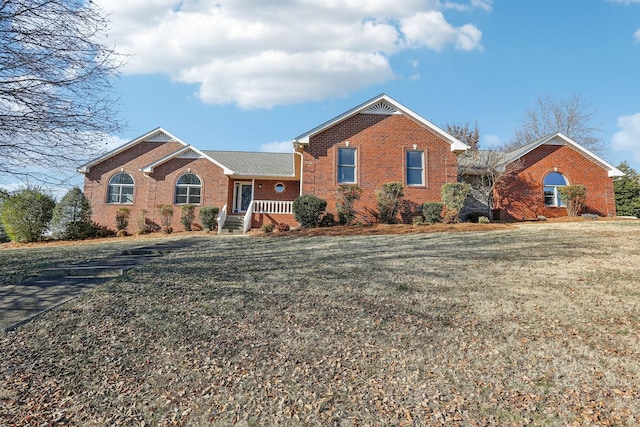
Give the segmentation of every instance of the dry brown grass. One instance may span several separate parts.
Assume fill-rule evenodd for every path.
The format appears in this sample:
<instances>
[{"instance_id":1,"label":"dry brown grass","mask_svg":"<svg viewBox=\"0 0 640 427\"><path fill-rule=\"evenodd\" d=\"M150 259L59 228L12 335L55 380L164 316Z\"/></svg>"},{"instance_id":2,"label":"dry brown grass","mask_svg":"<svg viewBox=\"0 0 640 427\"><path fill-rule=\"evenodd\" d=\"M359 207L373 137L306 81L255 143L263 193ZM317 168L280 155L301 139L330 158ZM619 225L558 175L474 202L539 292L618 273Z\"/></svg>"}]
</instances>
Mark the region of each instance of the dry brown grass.
<instances>
[{"instance_id":1,"label":"dry brown grass","mask_svg":"<svg viewBox=\"0 0 640 427\"><path fill-rule=\"evenodd\" d=\"M211 239L153 262L1 338L0 385L0 423L23 425L52 424L55 420L74 425L486 425L636 425L640 420L640 270L640 225L636 222L537 223L476 232L268 239Z\"/></svg>"}]
</instances>

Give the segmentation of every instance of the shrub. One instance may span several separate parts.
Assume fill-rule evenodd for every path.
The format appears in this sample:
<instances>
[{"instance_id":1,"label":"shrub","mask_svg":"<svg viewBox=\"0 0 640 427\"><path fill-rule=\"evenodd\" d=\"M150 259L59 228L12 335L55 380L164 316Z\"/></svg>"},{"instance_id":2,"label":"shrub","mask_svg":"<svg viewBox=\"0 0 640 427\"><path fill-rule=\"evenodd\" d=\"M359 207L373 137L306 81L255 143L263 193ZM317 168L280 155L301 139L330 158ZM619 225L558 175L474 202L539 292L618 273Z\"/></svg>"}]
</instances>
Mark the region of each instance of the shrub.
<instances>
[{"instance_id":1,"label":"shrub","mask_svg":"<svg viewBox=\"0 0 640 427\"><path fill-rule=\"evenodd\" d=\"M586 202L587 191L585 186L581 184L575 184L561 187L557 187L559 192L561 201L566 205L567 214L572 217L576 217Z\"/></svg>"},{"instance_id":2,"label":"shrub","mask_svg":"<svg viewBox=\"0 0 640 427\"><path fill-rule=\"evenodd\" d=\"M320 222L320 217L325 210L327 204L326 200L317 197L313 195L304 195L295 199L293 203L292 208L296 221L304 228L314 228L318 226Z\"/></svg>"},{"instance_id":3,"label":"shrub","mask_svg":"<svg viewBox=\"0 0 640 427\"><path fill-rule=\"evenodd\" d=\"M339 223L343 225L351 225L356 217L356 211L354 208L355 201L360 199L363 190L357 185L340 185L338 188L338 196L336 206L338 213Z\"/></svg>"},{"instance_id":4,"label":"shrub","mask_svg":"<svg viewBox=\"0 0 640 427\"><path fill-rule=\"evenodd\" d=\"M331 213L326 213L322 218L319 224L319 227L323 228L327 228L336 226L337 225L337 221L335 220L335 216Z\"/></svg>"},{"instance_id":5,"label":"shrub","mask_svg":"<svg viewBox=\"0 0 640 427\"><path fill-rule=\"evenodd\" d=\"M423 216L422 215L418 215L418 216L413 217L412 224L415 226L420 226L426 224L426 221L425 221Z\"/></svg>"},{"instance_id":6,"label":"shrub","mask_svg":"<svg viewBox=\"0 0 640 427\"><path fill-rule=\"evenodd\" d=\"M471 186L466 183L447 183L442 186L441 191L442 199L446 209L444 216L445 222L450 223L454 223L458 222L458 215L463 206L465 201L471 190Z\"/></svg>"},{"instance_id":7,"label":"shrub","mask_svg":"<svg viewBox=\"0 0 640 427\"><path fill-rule=\"evenodd\" d=\"M165 204L161 204L156 206L161 218L161 231L166 234L170 234L173 230L171 226L171 222L174 211L172 205Z\"/></svg>"},{"instance_id":8,"label":"shrub","mask_svg":"<svg viewBox=\"0 0 640 427\"><path fill-rule=\"evenodd\" d=\"M147 227L148 220L146 217L147 211L146 209L142 209L138 218L137 223L137 234L146 234L149 230L148 225Z\"/></svg>"},{"instance_id":9,"label":"shrub","mask_svg":"<svg viewBox=\"0 0 640 427\"><path fill-rule=\"evenodd\" d=\"M199 212L199 216L204 228L211 230L217 230L217 218L219 211L219 207L202 207Z\"/></svg>"},{"instance_id":10,"label":"shrub","mask_svg":"<svg viewBox=\"0 0 640 427\"><path fill-rule=\"evenodd\" d=\"M443 210L444 204L437 202L425 202L422 207L422 214L426 223L436 223L441 221L441 215Z\"/></svg>"},{"instance_id":11,"label":"shrub","mask_svg":"<svg viewBox=\"0 0 640 427\"><path fill-rule=\"evenodd\" d=\"M52 231L55 238L67 240L78 240L93 236L93 225L91 222L91 208L89 202L79 188L74 187L65 194L58 204L54 208L52 217L51 226Z\"/></svg>"},{"instance_id":12,"label":"shrub","mask_svg":"<svg viewBox=\"0 0 640 427\"><path fill-rule=\"evenodd\" d=\"M285 232L290 230L290 228L289 224L281 222L277 224L277 228L278 232Z\"/></svg>"},{"instance_id":13,"label":"shrub","mask_svg":"<svg viewBox=\"0 0 640 427\"><path fill-rule=\"evenodd\" d=\"M118 232L127 228L129 223L130 209L126 207L122 207L117 210L116 215L116 228Z\"/></svg>"},{"instance_id":14,"label":"shrub","mask_svg":"<svg viewBox=\"0 0 640 427\"><path fill-rule=\"evenodd\" d=\"M185 231L192 231L192 227L195 216L195 205L191 204L186 204L181 206L181 223Z\"/></svg>"},{"instance_id":15,"label":"shrub","mask_svg":"<svg viewBox=\"0 0 640 427\"><path fill-rule=\"evenodd\" d=\"M0 190L0 243L8 242L10 240L8 235L6 233L2 220L1 221L2 204L5 198L6 198L10 195L5 191L1 189Z\"/></svg>"},{"instance_id":16,"label":"shrub","mask_svg":"<svg viewBox=\"0 0 640 427\"><path fill-rule=\"evenodd\" d=\"M485 216L479 216L477 222L480 224L489 224L490 222L489 218Z\"/></svg>"},{"instance_id":17,"label":"shrub","mask_svg":"<svg viewBox=\"0 0 640 427\"><path fill-rule=\"evenodd\" d=\"M402 199L403 195L403 185L399 182L391 182L387 183L384 183L381 188L376 191L378 214L380 222L386 224L393 224L397 223L397 217Z\"/></svg>"},{"instance_id":18,"label":"shrub","mask_svg":"<svg viewBox=\"0 0 640 427\"><path fill-rule=\"evenodd\" d=\"M2 207L1 220L4 225L6 233L13 241L22 242L31 242L40 240L47 229L52 217L54 208L56 204L54 198L38 187L29 186L14 193L3 199Z\"/></svg>"},{"instance_id":19,"label":"shrub","mask_svg":"<svg viewBox=\"0 0 640 427\"><path fill-rule=\"evenodd\" d=\"M264 223L261 228L263 233L271 233L274 229L274 224L272 223Z\"/></svg>"},{"instance_id":20,"label":"shrub","mask_svg":"<svg viewBox=\"0 0 640 427\"><path fill-rule=\"evenodd\" d=\"M480 217L487 216L486 212L482 212L474 211L476 212L471 212L466 215L466 221L476 223L478 223Z\"/></svg>"}]
</instances>

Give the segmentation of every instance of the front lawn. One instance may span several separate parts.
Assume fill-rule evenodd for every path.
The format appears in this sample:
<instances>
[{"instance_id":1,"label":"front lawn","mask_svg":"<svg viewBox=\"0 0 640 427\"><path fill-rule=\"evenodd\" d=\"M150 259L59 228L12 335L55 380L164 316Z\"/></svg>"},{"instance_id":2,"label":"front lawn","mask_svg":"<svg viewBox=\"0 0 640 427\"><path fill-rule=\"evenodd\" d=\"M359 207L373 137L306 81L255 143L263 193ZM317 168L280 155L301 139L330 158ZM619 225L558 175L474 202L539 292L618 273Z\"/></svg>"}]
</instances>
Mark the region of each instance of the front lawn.
<instances>
[{"instance_id":1,"label":"front lawn","mask_svg":"<svg viewBox=\"0 0 640 427\"><path fill-rule=\"evenodd\" d=\"M160 258L0 338L0 424L35 425L58 423L76 425L407 425L637 425L640 421L640 230L639 222L596 221L568 223L538 223L478 232L363 236L205 239L193 247Z\"/></svg>"}]
</instances>

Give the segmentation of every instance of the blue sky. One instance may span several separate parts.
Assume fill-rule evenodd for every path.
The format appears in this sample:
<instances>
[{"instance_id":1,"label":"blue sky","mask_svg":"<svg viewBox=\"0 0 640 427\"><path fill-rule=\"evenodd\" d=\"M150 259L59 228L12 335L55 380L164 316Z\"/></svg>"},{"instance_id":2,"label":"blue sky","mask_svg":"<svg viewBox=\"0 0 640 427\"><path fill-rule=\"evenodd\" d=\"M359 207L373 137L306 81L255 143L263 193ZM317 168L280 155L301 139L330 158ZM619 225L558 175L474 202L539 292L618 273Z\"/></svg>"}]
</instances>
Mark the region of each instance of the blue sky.
<instances>
[{"instance_id":1,"label":"blue sky","mask_svg":"<svg viewBox=\"0 0 640 427\"><path fill-rule=\"evenodd\" d=\"M640 172L640 0L448 0L270 0L217 0L93 0L111 14L112 28L109 38L121 52L131 55L123 74L116 84L122 116L128 125L126 132L113 138L110 148L161 126L191 145L208 150L281 151L288 149L290 139L379 94L386 94L442 128L448 123L478 122L483 147L508 142L537 97L549 95L561 99L579 95L590 103L603 130L601 140L609 149L604 158L616 166L624 159Z\"/></svg>"}]
</instances>

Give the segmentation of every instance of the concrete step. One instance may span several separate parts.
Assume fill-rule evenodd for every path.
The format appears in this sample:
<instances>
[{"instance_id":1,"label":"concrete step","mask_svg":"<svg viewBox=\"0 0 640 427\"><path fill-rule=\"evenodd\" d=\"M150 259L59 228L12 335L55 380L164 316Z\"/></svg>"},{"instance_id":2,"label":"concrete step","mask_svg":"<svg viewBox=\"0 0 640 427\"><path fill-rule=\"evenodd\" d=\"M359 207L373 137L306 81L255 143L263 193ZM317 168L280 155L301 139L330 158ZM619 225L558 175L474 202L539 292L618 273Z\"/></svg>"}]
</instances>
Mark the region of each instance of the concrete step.
<instances>
[{"instance_id":1,"label":"concrete step","mask_svg":"<svg viewBox=\"0 0 640 427\"><path fill-rule=\"evenodd\" d=\"M60 267L43 269L40 274L41 276L50 278L75 277L118 277L124 274L124 272L135 266L133 265L113 266L109 265L105 266L101 265L102 266L64 266Z\"/></svg>"}]
</instances>

